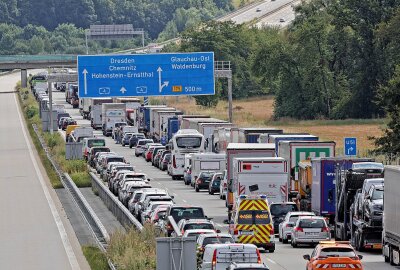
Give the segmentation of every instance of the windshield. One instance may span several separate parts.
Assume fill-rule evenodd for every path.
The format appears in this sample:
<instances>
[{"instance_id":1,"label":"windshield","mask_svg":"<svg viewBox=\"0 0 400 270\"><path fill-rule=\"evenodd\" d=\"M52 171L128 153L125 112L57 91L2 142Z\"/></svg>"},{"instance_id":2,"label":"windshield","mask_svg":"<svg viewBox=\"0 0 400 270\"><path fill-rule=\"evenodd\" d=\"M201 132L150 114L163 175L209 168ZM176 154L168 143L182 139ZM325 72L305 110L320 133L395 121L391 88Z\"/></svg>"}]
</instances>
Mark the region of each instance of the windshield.
<instances>
[{"instance_id":1,"label":"windshield","mask_svg":"<svg viewBox=\"0 0 400 270\"><path fill-rule=\"evenodd\" d=\"M170 213L176 222L178 222L182 219L194 219L205 218L204 213L202 208L172 208Z\"/></svg>"},{"instance_id":2,"label":"windshield","mask_svg":"<svg viewBox=\"0 0 400 270\"><path fill-rule=\"evenodd\" d=\"M289 222L294 223L296 223L299 218L299 216L292 216L289 218Z\"/></svg>"},{"instance_id":3,"label":"windshield","mask_svg":"<svg viewBox=\"0 0 400 270\"><path fill-rule=\"evenodd\" d=\"M200 174L199 177L199 178L206 179L211 179L214 174L214 172L204 172Z\"/></svg>"},{"instance_id":4,"label":"windshield","mask_svg":"<svg viewBox=\"0 0 400 270\"><path fill-rule=\"evenodd\" d=\"M270 218L269 214L267 210L242 210L244 211L239 211L238 222L238 224L270 224Z\"/></svg>"},{"instance_id":5,"label":"windshield","mask_svg":"<svg viewBox=\"0 0 400 270\"><path fill-rule=\"evenodd\" d=\"M325 227L325 223L324 220L320 219L302 219L299 223L299 227L302 228L323 228Z\"/></svg>"},{"instance_id":6,"label":"windshield","mask_svg":"<svg viewBox=\"0 0 400 270\"><path fill-rule=\"evenodd\" d=\"M145 140L147 141L140 141L139 140L138 145L144 145L148 143L152 143L154 141L150 140Z\"/></svg>"},{"instance_id":7,"label":"windshield","mask_svg":"<svg viewBox=\"0 0 400 270\"><path fill-rule=\"evenodd\" d=\"M271 215L276 216L284 216L289 212L297 211L297 208L295 204L271 204L270 207Z\"/></svg>"},{"instance_id":8,"label":"windshield","mask_svg":"<svg viewBox=\"0 0 400 270\"><path fill-rule=\"evenodd\" d=\"M93 151L94 156L97 152L110 152L110 149L108 148L94 148Z\"/></svg>"},{"instance_id":9,"label":"windshield","mask_svg":"<svg viewBox=\"0 0 400 270\"><path fill-rule=\"evenodd\" d=\"M381 189L376 189L375 191L374 189L372 196L372 200L378 200L383 199L384 191Z\"/></svg>"},{"instance_id":10,"label":"windshield","mask_svg":"<svg viewBox=\"0 0 400 270\"><path fill-rule=\"evenodd\" d=\"M211 224L207 223L198 223L200 224L194 223L190 223L192 224L186 224L183 229L185 231L189 229L209 229L213 230L214 228L215 227Z\"/></svg>"},{"instance_id":11,"label":"windshield","mask_svg":"<svg viewBox=\"0 0 400 270\"><path fill-rule=\"evenodd\" d=\"M227 243L234 243L234 240L230 237L208 237L203 240L203 244L201 245L205 246L209 244L213 244L220 243L222 244Z\"/></svg>"},{"instance_id":12,"label":"windshield","mask_svg":"<svg viewBox=\"0 0 400 270\"><path fill-rule=\"evenodd\" d=\"M90 148L100 146L98 147L105 146L105 140L101 139L97 139L99 140L88 140L88 147ZM108 151L109 153L109 150Z\"/></svg>"},{"instance_id":13,"label":"windshield","mask_svg":"<svg viewBox=\"0 0 400 270\"><path fill-rule=\"evenodd\" d=\"M176 143L178 148L199 148L201 145L202 138L200 137L180 137L176 138Z\"/></svg>"},{"instance_id":14,"label":"windshield","mask_svg":"<svg viewBox=\"0 0 400 270\"><path fill-rule=\"evenodd\" d=\"M107 162L109 163L110 162L124 162L124 158L120 157L112 157L108 158Z\"/></svg>"},{"instance_id":15,"label":"windshield","mask_svg":"<svg viewBox=\"0 0 400 270\"><path fill-rule=\"evenodd\" d=\"M330 248L325 248L321 250L320 255L320 256L335 257L356 257L356 256L355 252L351 249L349 248L345 248L334 247Z\"/></svg>"}]
</instances>

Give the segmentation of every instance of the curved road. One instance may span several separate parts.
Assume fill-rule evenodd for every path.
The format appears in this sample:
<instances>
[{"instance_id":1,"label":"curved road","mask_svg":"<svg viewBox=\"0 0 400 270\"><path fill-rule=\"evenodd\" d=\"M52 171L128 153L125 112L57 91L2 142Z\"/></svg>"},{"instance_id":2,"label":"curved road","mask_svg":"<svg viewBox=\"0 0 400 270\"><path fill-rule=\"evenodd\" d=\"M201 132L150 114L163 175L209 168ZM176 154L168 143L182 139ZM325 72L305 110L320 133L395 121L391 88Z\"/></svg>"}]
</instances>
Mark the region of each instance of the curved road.
<instances>
[{"instance_id":1,"label":"curved road","mask_svg":"<svg viewBox=\"0 0 400 270\"><path fill-rule=\"evenodd\" d=\"M0 207L0 269L33 269L42 270L51 269L66 270L89 269L73 231L64 214L58 214L61 208L57 197L48 180L30 140L17 103L17 95L13 93L5 93L12 91L16 83L20 78L19 72L0 77Z\"/></svg>"}]
</instances>

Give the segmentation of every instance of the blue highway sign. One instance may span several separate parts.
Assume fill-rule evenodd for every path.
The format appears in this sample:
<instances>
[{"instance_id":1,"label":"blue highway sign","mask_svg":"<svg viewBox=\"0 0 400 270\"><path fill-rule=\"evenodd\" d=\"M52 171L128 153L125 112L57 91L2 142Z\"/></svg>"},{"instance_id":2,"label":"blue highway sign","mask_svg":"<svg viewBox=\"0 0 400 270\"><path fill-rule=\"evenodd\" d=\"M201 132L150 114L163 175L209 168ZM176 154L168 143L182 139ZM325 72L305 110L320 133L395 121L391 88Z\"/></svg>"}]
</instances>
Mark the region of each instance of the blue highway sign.
<instances>
[{"instance_id":1,"label":"blue highway sign","mask_svg":"<svg viewBox=\"0 0 400 270\"><path fill-rule=\"evenodd\" d=\"M198 53L151 54L123 55L109 55L77 56L78 69L79 97L83 98L88 97L146 96L168 96L191 95L215 95L214 74L214 52L200 52Z\"/></svg>"},{"instance_id":2,"label":"blue highway sign","mask_svg":"<svg viewBox=\"0 0 400 270\"><path fill-rule=\"evenodd\" d=\"M347 137L348 138L344 138L344 152L345 156L356 156L357 154L357 138L353 138Z\"/></svg>"}]
</instances>

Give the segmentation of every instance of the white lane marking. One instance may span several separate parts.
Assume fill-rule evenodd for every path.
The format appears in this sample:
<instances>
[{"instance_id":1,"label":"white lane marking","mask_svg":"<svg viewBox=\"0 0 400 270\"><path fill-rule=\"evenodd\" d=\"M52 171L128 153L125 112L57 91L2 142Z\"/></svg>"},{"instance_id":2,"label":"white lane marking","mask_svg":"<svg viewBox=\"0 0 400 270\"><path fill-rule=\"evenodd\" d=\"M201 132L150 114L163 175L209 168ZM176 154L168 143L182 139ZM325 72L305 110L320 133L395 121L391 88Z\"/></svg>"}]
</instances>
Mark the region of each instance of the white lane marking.
<instances>
[{"instance_id":1,"label":"white lane marking","mask_svg":"<svg viewBox=\"0 0 400 270\"><path fill-rule=\"evenodd\" d=\"M27 145L31 161L32 161L35 171L40 183L48 203L50 209L57 227L67 256L72 270L80 269L78 262L68 238L66 231L60 217L58 213L54 202L49 192L44 179L40 171L36 160L34 156L33 151L29 142L25 128L26 128L24 124L20 110L19 104L17 100L17 94L15 94L14 97L17 106L17 110L23 133L25 141Z\"/></svg>"},{"instance_id":2,"label":"white lane marking","mask_svg":"<svg viewBox=\"0 0 400 270\"><path fill-rule=\"evenodd\" d=\"M276 262L269 258L266 259L273 264L278 264Z\"/></svg>"},{"instance_id":3,"label":"white lane marking","mask_svg":"<svg viewBox=\"0 0 400 270\"><path fill-rule=\"evenodd\" d=\"M181 200L186 203L187 203L187 201L183 199Z\"/></svg>"},{"instance_id":4,"label":"white lane marking","mask_svg":"<svg viewBox=\"0 0 400 270\"><path fill-rule=\"evenodd\" d=\"M160 185L162 184L160 182L156 182Z\"/></svg>"}]
</instances>

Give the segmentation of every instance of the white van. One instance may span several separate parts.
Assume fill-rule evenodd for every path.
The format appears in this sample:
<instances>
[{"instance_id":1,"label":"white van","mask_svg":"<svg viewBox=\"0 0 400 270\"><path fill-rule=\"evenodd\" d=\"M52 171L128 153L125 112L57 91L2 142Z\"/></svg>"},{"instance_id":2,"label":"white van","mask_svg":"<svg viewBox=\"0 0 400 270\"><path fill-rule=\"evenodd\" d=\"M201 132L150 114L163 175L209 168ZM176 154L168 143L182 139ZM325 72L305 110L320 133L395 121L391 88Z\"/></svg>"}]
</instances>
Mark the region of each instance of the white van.
<instances>
[{"instance_id":1,"label":"white van","mask_svg":"<svg viewBox=\"0 0 400 270\"><path fill-rule=\"evenodd\" d=\"M242 263L261 263L261 257L259 251L255 245L251 244L210 244L206 245L203 258L200 269L203 270L224 270L228 268L233 262Z\"/></svg>"}]
</instances>

